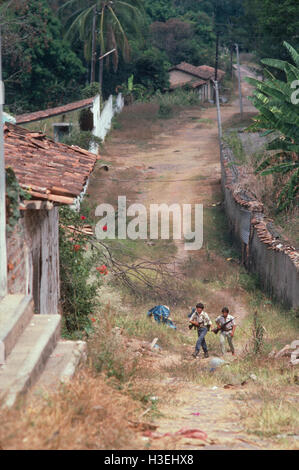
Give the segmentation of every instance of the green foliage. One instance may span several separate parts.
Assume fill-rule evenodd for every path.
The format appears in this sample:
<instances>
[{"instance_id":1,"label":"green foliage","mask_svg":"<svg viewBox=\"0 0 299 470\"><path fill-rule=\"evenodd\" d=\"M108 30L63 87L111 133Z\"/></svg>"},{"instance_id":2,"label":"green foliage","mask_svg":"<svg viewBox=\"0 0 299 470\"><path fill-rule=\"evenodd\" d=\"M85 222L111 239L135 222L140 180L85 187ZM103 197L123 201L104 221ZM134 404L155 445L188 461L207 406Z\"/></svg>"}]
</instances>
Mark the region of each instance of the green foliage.
<instances>
[{"instance_id":1,"label":"green foliage","mask_svg":"<svg viewBox=\"0 0 299 470\"><path fill-rule=\"evenodd\" d=\"M161 118L168 118L172 116L173 114L173 110L171 104L161 103L159 107L158 116Z\"/></svg>"},{"instance_id":2,"label":"green foliage","mask_svg":"<svg viewBox=\"0 0 299 470\"><path fill-rule=\"evenodd\" d=\"M20 187L18 181L12 168L8 167L5 171L6 175L6 215L7 221L6 228L7 232L12 232L20 217L20 212L19 207L22 199L30 199L30 195Z\"/></svg>"},{"instance_id":3,"label":"green foliage","mask_svg":"<svg viewBox=\"0 0 299 470\"><path fill-rule=\"evenodd\" d=\"M70 46L62 37L62 28L60 22L49 7L46 0L27 0L23 2L11 2L6 13L6 19L3 29L3 77L5 85L6 102L14 113L18 113L50 107L68 102L79 98L80 86L84 79L85 70L80 60L72 50Z\"/></svg>"},{"instance_id":4,"label":"green foliage","mask_svg":"<svg viewBox=\"0 0 299 470\"><path fill-rule=\"evenodd\" d=\"M129 61L130 57L130 45L128 39L129 32L133 32L137 36L143 24L143 18L141 13L142 3L140 0L127 0L126 2L115 0L113 2L105 0L68 0L60 9L61 17L65 19L66 30L66 37L73 41L79 34L81 39L84 43L84 54L86 59L91 62L91 79L95 80L95 70L97 62L94 58L102 55L114 49L113 54L108 56L99 63L99 82L102 86L103 76L103 66L104 60L108 66L112 56L113 71L117 72L120 54L125 62Z\"/></svg>"},{"instance_id":5,"label":"green foliage","mask_svg":"<svg viewBox=\"0 0 299 470\"><path fill-rule=\"evenodd\" d=\"M65 335L79 335L84 331L88 334L92 326L91 318L97 306L97 289L100 284L100 278L95 274L96 260L87 243L86 236L80 232L84 224L81 218L83 216L67 207L60 207L60 214L59 240L60 256L60 276L61 282L60 287L61 301L65 331ZM73 232L67 229L68 225L74 227L75 231Z\"/></svg>"},{"instance_id":6,"label":"green foliage","mask_svg":"<svg viewBox=\"0 0 299 470\"><path fill-rule=\"evenodd\" d=\"M146 89L143 85L139 84L134 84L134 75L132 74L128 79L127 83L126 83L119 87L119 89L122 93L125 101L125 104L132 104L135 99L140 100L144 97L146 93Z\"/></svg>"},{"instance_id":7,"label":"green foliage","mask_svg":"<svg viewBox=\"0 0 299 470\"><path fill-rule=\"evenodd\" d=\"M186 107L199 105L200 101L198 93L193 90L189 90L187 86L186 88L178 88L172 92L168 92L162 93L158 91L150 98L150 102L157 103L162 107L166 108L167 106L174 107Z\"/></svg>"},{"instance_id":8,"label":"green foliage","mask_svg":"<svg viewBox=\"0 0 299 470\"><path fill-rule=\"evenodd\" d=\"M96 96L99 92L99 83L97 82L92 82L84 87L81 92L82 99L92 98L92 97Z\"/></svg>"},{"instance_id":9,"label":"green foliage","mask_svg":"<svg viewBox=\"0 0 299 470\"><path fill-rule=\"evenodd\" d=\"M204 63L208 65L214 65L215 37L213 30L213 20L203 13L197 15L191 12L183 18L171 18L166 23L162 22L155 22L150 26L152 44L162 52L165 52L170 63L174 65L183 61L191 63L194 65L199 65Z\"/></svg>"},{"instance_id":10,"label":"green foliage","mask_svg":"<svg viewBox=\"0 0 299 470\"><path fill-rule=\"evenodd\" d=\"M293 44L295 48L299 49L298 29L299 31L299 6L297 0L264 0L245 0L244 3L246 17L245 20L248 25L248 37L244 44L252 50L255 50L260 58L265 57L271 57L277 59L286 59L288 56L286 50L283 46L283 42L287 41Z\"/></svg>"},{"instance_id":11,"label":"green foliage","mask_svg":"<svg viewBox=\"0 0 299 470\"><path fill-rule=\"evenodd\" d=\"M74 128L70 133L70 134L65 136L61 138L61 143L63 143L67 145L74 145L84 149L89 150L92 144L101 145L103 141L99 138L93 135L91 131L82 131L76 128Z\"/></svg>"},{"instance_id":12,"label":"green foliage","mask_svg":"<svg viewBox=\"0 0 299 470\"><path fill-rule=\"evenodd\" d=\"M298 105L294 103L292 96L293 92L292 83L299 78L299 56L295 49L288 43L284 42L285 46L294 59L295 66L285 61L272 59L264 59L262 63L285 73L286 81L276 79L270 71L267 71L267 79L263 82L258 80L247 78L248 82L256 87L254 96L250 98L254 105L260 112L253 123L248 130L257 131L265 130L267 134L274 134L274 139L266 146L266 152L256 171L262 175L272 174L281 178L276 180L277 186L277 210L281 211L289 209L295 203L299 188L298 182L299 180L299 128Z\"/></svg>"},{"instance_id":13,"label":"green foliage","mask_svg":"<svg viewBox=\"0 0 299 470\"><path fill-rule=\"evenodd\" d=\"M253 324L253 341L254 339L253 351L255 355L259 354L262 350L263 346L264 328L261 321L260 317L257 312L254 313Z\"/></svg>"}]
</instances>

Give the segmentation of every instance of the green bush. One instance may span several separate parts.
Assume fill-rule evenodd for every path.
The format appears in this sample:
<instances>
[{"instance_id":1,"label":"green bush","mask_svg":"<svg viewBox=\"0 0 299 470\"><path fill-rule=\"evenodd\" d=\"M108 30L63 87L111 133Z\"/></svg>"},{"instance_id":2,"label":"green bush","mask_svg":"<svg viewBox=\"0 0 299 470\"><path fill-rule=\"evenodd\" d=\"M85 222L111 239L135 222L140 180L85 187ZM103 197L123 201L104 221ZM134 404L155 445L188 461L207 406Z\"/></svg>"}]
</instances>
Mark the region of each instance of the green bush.
<instances>
[{"instance_id":1,"label":"green bush","mask_svg":"<svg viewBox=\"0 0 299 470\"><path fill-rule=\"evenodd\" d=\"M66 227L71 226L80 231L84 222L81 215L67 207L61 207L60 212L59 245L60 251L60 285L61 303L63 314L64 336L80 336L84 330L87 335L92 327L91 317L94 313L97 303L97 289L100 284L100 280L97 275L91 280L92 272L96 265L95 258L87 244L86 236L79 232L72 232Z\"/></svg>"},{"instance_id":2,"label":"green bush","mask_svg":"<svg viewBox=\"0 0 299 470\"><path fill-rule=\"evenodd\" d=\"M84 149L89 150L90 147L92 143L96 144L101 145L102 141L101 139L94 136L91 131L82 131L76 128L74 128L69 135L64 136L61 140L61 142L67 145L74 145Z\"/></svg>"},{"instance_id":3,"label":"green bush","mask_svg":"<svg viewBox=\"0 0 299 470\"><path fill-rule=\"evenodd\" d=\"M161 106L180 107L185 107L192 106L200 104L199 96L196 91L183 88L179 88L172 92L161 93L160 91L157 92L151 97L150 102L157 103Z\"/></svg>"},{"instance_id":4,"label":"green bush","mask_svg":"<svg viewBox=\"0 0 299 470\"><path fill-rule=\"evenodd\" d=\"M171 105L167 104L161 103L159 107L158 116L161 118L167 118L172 116L173 114L173 110Z\"/></svg>"}]
</instances>

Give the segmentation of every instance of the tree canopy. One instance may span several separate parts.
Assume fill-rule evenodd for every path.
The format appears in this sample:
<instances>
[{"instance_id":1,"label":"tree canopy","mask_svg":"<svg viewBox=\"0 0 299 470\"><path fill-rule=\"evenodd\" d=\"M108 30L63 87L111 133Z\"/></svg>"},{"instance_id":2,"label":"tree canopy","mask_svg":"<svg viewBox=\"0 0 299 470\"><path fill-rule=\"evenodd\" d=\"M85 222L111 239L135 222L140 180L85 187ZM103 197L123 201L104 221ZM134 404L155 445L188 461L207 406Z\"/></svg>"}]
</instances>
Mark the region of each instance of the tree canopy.
<instances>
[{"instance_id":1,"label":"tree canopy","mask_svg":"<svg viewBox=\"0 0 299 470\"><path fill-rule=\"evenodd\" d=\"M215 65L216 39L219 38L220 67L224 67L228 49L233 52L235 43L239 43L240 51L252 52L260 58L268 57L284 60L288 57L282 41L287 41L298 49L299 11L298 0L265 0L261 2L257 0L116 0L112 3L106 0L6 0L4 10L0 5L0 20L2 24L3 44L3 72L6 94L6 103L12 113L31 111L61 104L81 98L81 92L90 81L99 80L100 72L94 73L91 80L91 67L93 6L97 7L98 13L96 26L97 42L97 56L115 47L117 53L104 59L103 92L105 98L133 75L135 84L140 84L154 90L163 90L167 85L169 67L182 61L190 62L194 65ZM65 37L67 30L72 33Z\"/></svg>"}]
</instances>

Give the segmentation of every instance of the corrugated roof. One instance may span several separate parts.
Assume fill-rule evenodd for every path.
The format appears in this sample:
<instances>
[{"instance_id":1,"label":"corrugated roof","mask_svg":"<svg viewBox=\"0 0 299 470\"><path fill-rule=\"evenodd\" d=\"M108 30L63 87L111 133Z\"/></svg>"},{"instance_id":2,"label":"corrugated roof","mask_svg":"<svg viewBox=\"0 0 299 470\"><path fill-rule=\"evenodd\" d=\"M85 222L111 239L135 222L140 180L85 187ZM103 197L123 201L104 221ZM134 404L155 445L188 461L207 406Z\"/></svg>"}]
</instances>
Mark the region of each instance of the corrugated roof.
<instances>
[{"instance_id":1,"label":"corrugated roof","mask_svg":"<svg viewBox=\"0 0 299 470\"><path fill-rule=\"evenodd\" d=\"M95 98L96 97L91 97L93 98L89 98L71 103L62 106L51 108L44 110L31 113L21 114L23 115L16 116L16 123L19 124L31 122L40 120L62 114L80 109L91 106Z\"/></svg>"},{"instance_id":2,"label":"corrugated roof","mask_svg":"<svg viewBox=\"0 0 299 470\"><path fill-rule=\"evenodd\" d=\"M65 204L73 204L75 200L82 192L90 174L93 170L98 157L94 154L75 146L70 146L56 142L48 138L42 132L33 132L18 126L7 123L4 127L5 155L5 166L13 169L21 187L29 189L33 199L44 200L48 200Z\"/></svg>"},{"instance_id":3,"label":"corrugated roof","mask_svg":"<svg viewBox=\"0 0 299 470\"><path fill-rule=\"evenodd\" d=\"M171 68L170 70L179 70L205 80L212 79L214 78L215 74L215 69L212 67L206 65L198 66L194 66L191 64L185 62L181 62L181 63ZM218 70L218 79L221 80L225 74L225 72L219 69Z\"/></svg>"}]
</instances>

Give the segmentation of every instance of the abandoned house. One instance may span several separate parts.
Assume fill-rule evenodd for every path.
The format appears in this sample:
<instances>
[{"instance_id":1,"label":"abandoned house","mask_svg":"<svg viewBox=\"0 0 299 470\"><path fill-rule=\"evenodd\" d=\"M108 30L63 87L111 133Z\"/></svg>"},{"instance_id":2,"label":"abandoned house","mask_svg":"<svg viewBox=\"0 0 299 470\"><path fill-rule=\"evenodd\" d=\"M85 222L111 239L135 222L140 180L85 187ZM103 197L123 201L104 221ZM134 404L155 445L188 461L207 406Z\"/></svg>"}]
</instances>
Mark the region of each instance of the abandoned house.
<instances>
[{"instance_id":1,"label":"abandoned house","mask_svg":"<svg viewBox=\"0 0 299 470\"><path fill-rule=\"evenodd\" d=\"M5 167L12 167L21 188L28 190L32 198L24 201L20 209L21 216L12 233L7 235L7 261L8 265L7 284L9 294L23 293L33 297L35 313L46 314L58 314L59 284L58 208L63 203L77 208L88 184L88 180L97 160L97 156L78 147L71 147L48 139L42 132L37 133L8 123L4 128L5 152Z\"/></svg>"},{"instance_id":2,"label":"abandoned house","mask_svg":"<svg viewBox=\"0 0 299 470\"><path fill-rule=\"evenodd\" d=\"M73 127L76 127L81 130L86 131L92 131L95 126L95 121L99 118L100 106L100 96L96 94L96 96L71 103L65 105L16 116L16 124L20 125L32 131L37 131L42 130L44 134L45 134L57 141L60 142L64 135L69 134Z\"/></svg>"},{"instance_id":3,"label":"abandoned house","mask_svg":"<svg viewBox=\"0 0 299 470\"><path fill-rule=\"evenodd\" d=\"M215 69L212 67L204 65L200 66L194 66L185 62L184 62L172 67L169 72L170 76L170 90L174 90L177 88L187 85L198 91L201 102L214 99L214 94L213 81L215 77ZM218 70L218 82L222 81L225 74L223 70Z\"/></svg>"}]
</instances>

